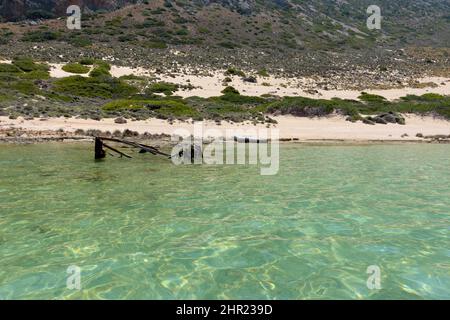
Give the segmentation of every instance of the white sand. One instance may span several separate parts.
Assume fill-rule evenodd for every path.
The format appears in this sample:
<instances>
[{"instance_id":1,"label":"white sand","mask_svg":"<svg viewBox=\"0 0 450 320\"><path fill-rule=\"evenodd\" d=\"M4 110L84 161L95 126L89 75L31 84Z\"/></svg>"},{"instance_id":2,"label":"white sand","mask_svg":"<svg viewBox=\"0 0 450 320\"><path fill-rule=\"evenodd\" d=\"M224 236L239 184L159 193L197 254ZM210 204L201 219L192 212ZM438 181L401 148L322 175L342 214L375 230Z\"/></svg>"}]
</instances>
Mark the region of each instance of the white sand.
<instances>
[{"instance_id":1,"label":"white sand","mask_svg":"<svg viewBox=\"0 0 450 320\"><path fill-rule=\"evenodd\" d=\"M354 123L349 122L340 116L332 116L324 118L304 118L289 116L274 117L279 123L272 128L279 129L279 138L297 138L301 140L348 140L362 141L373 140L421 140L415 134L420 133L427 135L450 135L450 121L414 115L405 115L407 125L387 124L367 125L360 122ZM20 118L12 121L6 117L0 117L0 128L20 128L32 131L42 131L63 129L71 133L77 129L96 129L104 131L124 130L128 129L142 133L146 132L154 134L181 134L175 130L182 128L193 134L193 124L189 123L176 121L172 126L166 120L152 119L144 121L130 121L126 124L116 124L113 119L104 119L100 121L69 118L52 118L45 121L36 120L24 120ZM208 132L205 136L226 136L226 129L266 129L265 125L254 126L248 122L244 124L232 124L223 122L220 126L211 121L204 121L204 130L215 129L217 132ZM401 137L406 133L408 137ZM249 132L248 136L254 136Z\"/></svg>"},{"instance_id":2,"label":"white sand","mask_svg":"<svg viewBox=\"0 0 450 320\"><path fill-rule=\"evenodd\" d=\"M240 77L234 76L228 85L232 86L238 90L242 95L259 96L266 94L270 94L278 96L301 96L315 98L332 99L330 98L352 99L357 100L362 91L383 96L387 99L391 101L407 95L421 95L427 93L436 93L444 95L450 95L450 79L441 77L428 77L417 79L420 83L435 83L439 87L414 88L408 87L396 89L376 90L324 90L318 89L318 94L312 94L302 89L309 85L322 81L308 78L297 78L293 79L287 78L263 77L257 76L257 83L252 83L244 82ZM225 87L221 84L226 77L223 70L209 71L210 76L188 74L156 75L162 81L170 82L182 85L186 85L190 84L198 88L191 90L179 90L176 94L183 97L196 96L207 98L221 95L221 92ZM148 70L141 68L118 67L114 66L111 71L111 74L116 77L132 74L142 76L154 75L154 70Z\"/></svg>"},{"instance_id":3,"label":"white sand","mask_svg":"<svg viewBox=\"0 0 450 320\"><path fill-rule=\"evenodd\" d=\"M82 76L87 77L90 71L88 73L82 74L75 74L64 71L62 68L65 64L66 63L61 64L53 63L49 63L50 69L50 76L54 78L62 78L71 76L78 75Z\"/></svg>"}]
</instances>

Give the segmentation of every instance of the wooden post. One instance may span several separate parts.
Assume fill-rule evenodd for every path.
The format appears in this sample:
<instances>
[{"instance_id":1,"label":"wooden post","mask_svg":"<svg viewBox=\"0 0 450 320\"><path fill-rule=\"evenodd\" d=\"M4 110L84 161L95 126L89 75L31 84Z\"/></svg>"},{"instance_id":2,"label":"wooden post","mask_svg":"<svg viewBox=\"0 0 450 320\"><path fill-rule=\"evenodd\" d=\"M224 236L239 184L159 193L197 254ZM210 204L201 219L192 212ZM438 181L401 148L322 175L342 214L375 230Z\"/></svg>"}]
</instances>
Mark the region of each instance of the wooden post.
<instances>
[{"instance_id":1,"label":"wooden post","mask_svg":"<svg viewBox=\"0 0 450 320\"><path fill-rule=\"evenodd\" d=\"M96 160L105 158L106 157L106 153L103 148L103 143L101 139L97 137L95 139L95 158Z\"/></svg>"}]
</instances>

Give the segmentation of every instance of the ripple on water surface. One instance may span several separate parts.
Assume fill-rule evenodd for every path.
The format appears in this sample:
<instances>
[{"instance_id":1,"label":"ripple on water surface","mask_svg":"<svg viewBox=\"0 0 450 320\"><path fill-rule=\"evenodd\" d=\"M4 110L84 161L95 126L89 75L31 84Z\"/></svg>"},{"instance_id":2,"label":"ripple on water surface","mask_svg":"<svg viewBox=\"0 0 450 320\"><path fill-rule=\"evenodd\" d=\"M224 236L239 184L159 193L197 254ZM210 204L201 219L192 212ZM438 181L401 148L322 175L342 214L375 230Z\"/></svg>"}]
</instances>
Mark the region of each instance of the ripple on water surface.
<instances>
[{"instance_id":1,"label":"ripple on water surface","mask_svg":"<svg viewBox=\"0 0 450 320\"><path fill-rule=\"evenodd\" d=\"M258 168L250 166L174 166L166 160L148 155L136 155L133 160L110 158L103 162L92 162L92 147L87 144L44 144L25 146L0 146L0 299L55 298L132 298L143 299L192 298L347 299L450 298L450 214L450 145L305 146L285 145L281 147L279 174L272 176L260 176ZM81 292L66 289L67 269L71 264L81 267ZM369 290L366 285L368 265L378 265L381 270L381 290Z\"/></svg>"}]
</instances>

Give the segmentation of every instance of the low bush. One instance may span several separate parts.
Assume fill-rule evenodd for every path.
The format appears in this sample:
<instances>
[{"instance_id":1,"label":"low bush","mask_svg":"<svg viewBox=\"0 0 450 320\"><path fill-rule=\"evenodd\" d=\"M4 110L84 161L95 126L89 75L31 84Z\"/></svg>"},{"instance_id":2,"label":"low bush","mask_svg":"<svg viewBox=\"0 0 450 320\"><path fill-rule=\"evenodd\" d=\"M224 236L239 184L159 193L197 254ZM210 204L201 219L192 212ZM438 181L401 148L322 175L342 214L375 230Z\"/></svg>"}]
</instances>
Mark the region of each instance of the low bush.
<instances>
[{"instance_id":1,"label":"low bush","mask_svg":"<svg viewBox=\"0 0 450 320\"><path fill-rule=\"evenodd\" d=\"M95 60L94 64L94 68L89 74L90 77L111 77L111 75L109 71L111 70L111 66L106 62L101 60Z\"/></svg>"},{"instance_id":2,"label":"low bush","mask_svg":"<svg viewBox=\"0 0 450 320\"><path fill-rule=\"evenodd\" d=\"M228 86L223 90L220 92L226 95L227 94L233 94L238 95L240 94L238 90L231 86Z\"/></svg>"},{"instance_id":3,"label":"low bush","mask_svg":"<svg viewBox=\"0 0 450 320\"><path fill-rule=\"evenodd\" d=\"M361 101L370 102L382 102L386 101L386 98L379 95L369 94L365 92L362 92L360 96L358 97Z\"/></svg>"},{"instance_id":4,"label":"low bush","mask_svg":"<svg viewBox=\"0 0 450 320\"><path fill-rule=\"evenodd\" d=\"M67 40L68 43L76 47L87 47L92 45L92 41L87 37L83 36L72 36L74 37L69 37Z\"/></svg>"},{"instance_id":5,"label":"low bush","mask_svg":"<svg viewBox=\"0 0 450 320\"><path fill-rule=\"evenodd\" d=\"M14 35L14 33L7 28L2 28L0 31L0 45L8 44L10 42Z\"/></svg>"},{"instance_id":6,"label":"low bush","mask_svg":"<svg viewBox=\"0 0 450 320\"><path fill-rule=\"evenodd\" d=\"M110 102L102 106L102 110L109 113L113 113L119 111L137 111L141 110L147 112L149 116L153 116L165 118L172 117L184 118L197 116L197 112L192 107L188 105L184 101L180 100L132 100L123 99Z\"/></svg>"},{"instance_id":7,"label":"low bush","mask_svg":"<svg viewBox=\"0 0 450 320\"><path fill-rule=\"evenodd\" d=\"M445 97L439 94L431 93L426 93L421 96L413 95L408 95L404 97L401 98L402 100L407 101L437 101L445 99Z\"/></svg>"},{"instance_id":8,"label":"low bush","mask_svg":"<svg viewBox=\"0 0 450 320\"><path fill-rule=\"evenodd\" d=\"M17 57L13 59L12 64L19 68L20 69L25 72L37 71L41 71L48 72L50 69L48 65L47 64L39 63L35 63L31 58L21 57Z\"/></svg>"},{"instance_id":9,"label":"low bush","mask_svg":"<svg viewBox=\"0 0 450 320\"><path fill-rule=\"evenodd\" d=\"M146 93L151 94L158 93L162 93L166 95L167 96L174 95L172 94L178 90L178 85L176 84L164 82L158 82L150 85L148 89L147 88Z\"/></svg>"},{"instance_id":10,"label":"low bush","mask_svg":"<svg viewBox=\"0 0 450 320\"><path fill-rule=\"evenodd\" d=\"M225 76L236 76L245 77L245 73L241 70L237 69L233 67L229 67L225 72Z\"/></svg>"},{"instance_id":11,"label":"low bush","mask_svg":"<svg viewBox=\"0 0 450 320\"><path fill-rule=\"evenodd\" d=\"M4 63L0 64L0 73L19 73L23 71L18 68L18 67L12 64L2 64Z\"/></svg>"},{"instance_id":12,"label":"low bush","mask_svg":"<svg viewBox=\"0 0 450 320\"><path fill-rule=\"evenodd\" d=\"M322 116L327 115L333 112L339 105L331 100L319 100L301 97L286 97L278 101L273 102L267 106L267 111L270 113L274 113L289 114L297 116L309 117L318 116Z\"/></svg>"},{"instance_id":13,"label":"low bush","mask_svg":"<svg viewBox=\"0 0 450 320\"><path fill-rule=\"evenodd\" d=\"M87 66L87 65L91 66L89 65L94 65L94 64L96 61L96 59L92 58L82 58L79 62L79 64Z\"/></svg>"},{"instance_id":14,"label":"low bush","mask_svg":"<svg viewBox=\"0 0 450 320\"><path fill-rule=\"evenodd\" d=\"M48 71L38 70L34 70L32 71L18 74L18 75L21 79L38 80L46 80L50 78L50 75Z\"/></svg>"},{"instance_id":15,"label":"low bush","mask_svg":"<svg viewBox=\"0 0 450 320\"><path fill-rule=\"evenodd\" d=\"M131 95L137 93L137 88L133 87L118 79L107 77L92 77L73 76L59 79L54 82L54 91L67 94L74 96L88 97L105 98L123 98Z\"/></svg>"},{"instance_id":16,"label":"low bush","mask_svg":"<svg viewBox=\"0 0 450 320\"><path fill-rule=\"evenodd\" d=\"M24 80L16 82L10 84L10 89L18 91L26 95L32 95L36 94L40 91L39 90L36 85L32 81L28 80Z\"/></svg>"},{"instance_id":17,"label":"low bush","mask_svg":"<svg viewBox=\"0 0 450 320\"><path fill-rule=\"evenodd\" d=\"M79 63L68 63L62 67L62 70L70 73L79 74L85 74L89 72L90 70L90 68L86 66Z\"/></svg>"},{"instance_id":18,"label":"low bush","mask_svg":"<svg viewBox=\"0 0 450 320\"><path fill-rule=\"evenodd\" d=\"M157 41L148 41L143 43L143 46L147 48L159 49L163 49L167 48L167 44L163 42Z\"/></svg>"},{"instance_id":19,"label":"low bush","mask_svg":"<svg viewBox=\"0 0 450 320\"><path fill-rule=\"evenodd\" d=\"M26 33L22 36L21 40L27 42L43 42L56 40L60 40L62 35L58 32L47 30L36 30L34 31L30 31Z\"/></svg>"},{"instance_id":20,"label":"low bush","mask_svg":"<svg viewBox=\"0 0 450 320\"><path fill-rule=\"evenodd\" d=\"M261 70L260 70L256 73L260 76L265 77L269 77L269 75L267 71L268 70L263 69Z\"/></svg>"}]
</instances>

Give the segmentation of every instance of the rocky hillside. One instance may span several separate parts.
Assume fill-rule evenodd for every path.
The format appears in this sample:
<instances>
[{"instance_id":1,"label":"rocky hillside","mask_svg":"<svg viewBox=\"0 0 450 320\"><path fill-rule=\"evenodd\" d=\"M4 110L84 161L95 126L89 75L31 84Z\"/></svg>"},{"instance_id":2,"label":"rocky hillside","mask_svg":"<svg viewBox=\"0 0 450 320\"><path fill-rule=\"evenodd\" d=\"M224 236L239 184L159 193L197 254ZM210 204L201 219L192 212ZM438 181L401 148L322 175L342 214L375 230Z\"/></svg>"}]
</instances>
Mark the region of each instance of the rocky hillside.
<instances>
[{"instance_id":1,"label":"rocky hillside","mask_svg":"<svg viewBox=\"0 0 450 320\"><path fill-rule=\"evenodd\" d=\"M83 55L100 57L113 56L118 64L158 66L167 69L177 63L221 67L232 64L245 69L270 69L274 72L287 71L299 74L315 74L350 71L354 75L359 65L367 69L389 72L396 68L412 71L437 69L444 73L449 73L450 15L450 2L446 0L377 0L383 17L381 30L368 30L366 22L369 15L366 11L372 0L142 0L0 0L0 15L9 22L0 24L0 51L5 58L26 52L35 58L49 60L66 59ZM64 19L54 18L63 15L69 3L77 3L83 8L82 31L67 31Z\"/></svg>"},{"instance_id":2,"label":"rocky hillside","mask_svg":"<svg viewBox=\"0 0 450 320\"><path fill-rule=\"evenodd\" d=\"M383 18L383 29L377 33L366 29L367 7L373 4L372 0L191 0L26 0L0 0L0 18L6 21L16 21L26 19L46 19L64 16L67 8L71 4L79 4L85 13L112 11L134 4L144 14L147 7L161 7L161 11L151 13L151 15L157 13L156 20L168 21L176 19L185 19L184 26L191 30L206 28L222 37L229 42L239 44L250 42L252 46L256 45L260 46L264 39L277 38L289 47L308 47L320 46L327 43L336 46L347 44L353 47L365 46L376 41L382 41L390 43L413 43L441 45L450 43L450 2L446 0L378 0L377 5L381 7ZM247 20L243 26L239 18L243 16L253 17L261 25L255 26L256 21ZM250 41L249 37L257 41Z\"/></svg>"}]
</instances>

